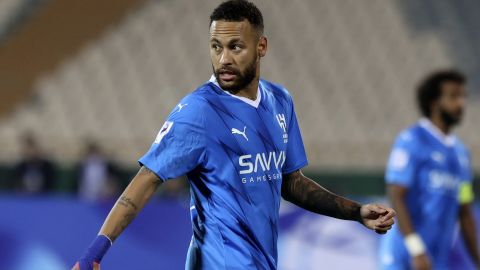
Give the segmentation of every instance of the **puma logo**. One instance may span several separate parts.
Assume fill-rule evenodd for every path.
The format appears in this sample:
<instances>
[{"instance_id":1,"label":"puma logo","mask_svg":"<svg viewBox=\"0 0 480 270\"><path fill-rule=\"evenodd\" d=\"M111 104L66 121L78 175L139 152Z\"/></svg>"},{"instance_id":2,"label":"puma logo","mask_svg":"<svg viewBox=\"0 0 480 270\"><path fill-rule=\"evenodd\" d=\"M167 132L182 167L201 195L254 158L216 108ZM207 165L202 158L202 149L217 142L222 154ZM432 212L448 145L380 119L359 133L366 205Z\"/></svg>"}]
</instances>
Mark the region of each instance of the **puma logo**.
<instances>
[{"instance_id":1,"label":"puma logo","mask_svg":"<svg viewBox=\"0 0 480 270\"><path fill-rule=\"evenodd\" d=\"M181 103L176 106L179 108L177 112L179 112L185 107L189 104L187 103L182 105Z\"/></svg>"},{"instance_id":2,"label":"puma logo","mask_svg":"<svg viewBox=\"0 0 480 270\"><path fill-rule=\"evenodd\" d=\"M241 135L248 141L248 137L246 135L246 126L244 126L244 128L243 132L235 128L232 128L231 130L232 134L236 134Z\"/></svg>"}]
</instances>

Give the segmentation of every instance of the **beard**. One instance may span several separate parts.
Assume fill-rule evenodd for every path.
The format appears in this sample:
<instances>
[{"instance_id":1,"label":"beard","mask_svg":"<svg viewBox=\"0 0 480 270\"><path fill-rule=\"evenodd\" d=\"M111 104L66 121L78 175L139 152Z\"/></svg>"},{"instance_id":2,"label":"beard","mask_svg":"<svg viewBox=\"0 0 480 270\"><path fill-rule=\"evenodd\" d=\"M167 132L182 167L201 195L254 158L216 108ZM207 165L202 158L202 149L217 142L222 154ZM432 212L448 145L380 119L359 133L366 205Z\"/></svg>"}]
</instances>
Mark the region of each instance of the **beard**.
<instances>
[{"instance_id":1,"label":"beard","mask_svg":"<svg viewBox=\"0 0 480 270\"><path fill-rule=\"evenodd\" d=\"M233 93L234 94L241 90L246 88L253 80L256 76L257 62L258 56L256 56L247 66L243 72L235 68L229 66L225 66L215 70L212 64L212 68L216 79L219 85L222 89ZM226 71L235 75L235 80L226 84L220 79L220 73Z\"/></svg>"},{"instance_id":2,"label":"beard","mask_svg":"<svg viewBox=\"0 0 480 270\"><path fill-rule=\"evenodd\" d=\"M448 127L452 127L457 125L461 122L463 114L463 109L458 109L458 110L454 112L450 112L442 108L440 108L440 116L442 120Z\"/></svg>"}]
</instances>

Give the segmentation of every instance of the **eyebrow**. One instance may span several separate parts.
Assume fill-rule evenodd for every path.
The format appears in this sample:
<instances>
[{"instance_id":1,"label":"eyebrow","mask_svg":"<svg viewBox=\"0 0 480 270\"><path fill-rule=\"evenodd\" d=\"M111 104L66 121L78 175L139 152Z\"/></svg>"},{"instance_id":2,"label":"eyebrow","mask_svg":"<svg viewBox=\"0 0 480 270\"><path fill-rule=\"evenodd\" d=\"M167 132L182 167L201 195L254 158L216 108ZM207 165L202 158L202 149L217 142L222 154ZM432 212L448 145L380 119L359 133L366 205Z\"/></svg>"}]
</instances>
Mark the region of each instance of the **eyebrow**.
<instances>
[{"instance_id":1,"label":"eyebrow","mask_svg":"<svg viewBox=\"0 0 480 270\"><path fill-rule=\"evenodd\" d=\"M235 38L231 40L227 43L230 45L234 43L240 42L238 43L244 43L241 39L237 38ZM221 45L221 42L216 38L211 38L210 42L213 43L220 43Z\"/></svg>"},{"instance_id":2,"label":"eyebrow","mask_svg":"<svg viewBox=\"0 0 480 270\"><path fill-rule=\"evenodd\" d=\"M238 38L235 38L231 40L230 39L229 44L238 43L243 43L243 41Z\"/></svg>"}]
</instances>

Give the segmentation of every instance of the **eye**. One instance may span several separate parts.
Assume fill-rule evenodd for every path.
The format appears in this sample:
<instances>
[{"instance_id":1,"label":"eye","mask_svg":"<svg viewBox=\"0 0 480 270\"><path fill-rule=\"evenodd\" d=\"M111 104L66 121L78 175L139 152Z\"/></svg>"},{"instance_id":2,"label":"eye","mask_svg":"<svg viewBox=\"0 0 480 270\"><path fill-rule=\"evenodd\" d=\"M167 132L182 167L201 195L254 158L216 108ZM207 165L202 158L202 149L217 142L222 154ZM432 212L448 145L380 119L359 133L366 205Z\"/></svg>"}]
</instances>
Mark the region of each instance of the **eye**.
<instances>
[{"instance_id":1,"label":"eye","mask_svg":"<svg viewBox=\"0 0 480 270\"><path fill-rule=\"evenodd\" d=\"M211 47L214 51L219 52L221 49L221 47L217 44L212 44Z\"/></svg>"},{"instance_id":2,"label":"eye","mask_svg":"<svg viewBox=\"0 0 480 270\"><path fill-rule=\"evenodd\" d=\"M239 51L243 49L243 47L239 44L233 44L231 48L233 51Z\"/></svg>"}]
</instances>

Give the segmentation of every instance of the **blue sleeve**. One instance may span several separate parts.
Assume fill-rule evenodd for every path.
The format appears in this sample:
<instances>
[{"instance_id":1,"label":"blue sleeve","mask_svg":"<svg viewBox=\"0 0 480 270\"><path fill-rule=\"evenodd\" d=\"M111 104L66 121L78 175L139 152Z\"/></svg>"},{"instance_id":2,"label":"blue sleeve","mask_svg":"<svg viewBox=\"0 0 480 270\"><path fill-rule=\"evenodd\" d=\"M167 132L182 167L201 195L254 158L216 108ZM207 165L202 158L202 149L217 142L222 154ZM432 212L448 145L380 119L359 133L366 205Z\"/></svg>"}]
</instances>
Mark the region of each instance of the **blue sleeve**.
<instances>
[{"instance_id":1,"label":"blue sleeve","mask_svg":"<svg viewBox=\"0 0 480 270\"><path fill-rule=\"evenodd\" d=\"M416 168L418 164L418 158L415 153L416 153L416 149L415 142L410 132L406 131L397 137L392 149L388 162L386 170L386 180L388 184L398 184L406 187L410 187L415 180L415 176Z\"/></svg>"},{"instance_id":2,"label":"blue sleeve","mask_svg":"<svg viewBox=\"0 0 480 270\"><path fill-rule=\"evenodd\" d=\"M291 110L288 128L288 138L285 164L282 171L283 174L287 174L293 172L306 166L308 162L302 138L296 115L293 104L293 102L289 105L291 106Z\"/></svg>"},{"instance_id":3,"label":"blue sleeve","mask_svg":"<svg viewBox=\"0 0 480 270\"><path fill-rule=\"evenodd\" d=\"M179 177L189 172L202 163L205 155L206 140L202 107L203 101L187 96L173 110L159 132L151 147L145 155L139 159L140 165L144 166L153 171L163 181Z\"/></svg>"},{"instance_id":4,"label":"blue sleeve","mask_svg":"<svg viewBox=\"0 0 480 270\"><path fill-rule=\"evenodd\" d=\"M462 144L460 149L459 158L460 163L462 171L461 174L461 182L459 186L458 198L458 202L463 205L464 204L469 204L473 202L475 198L475 195L473 189L473 173L471 165L471 155L467 148Z\"/></svg>"},{"instance_id":5,"label":"blue sleeve","mask_svg":"<svg viewBox=\"0 0 480 270\"><path fill-rule=\"evenodd\" d=\"M460 157L460 163L462 170L462 181L472 183L473 181L474 175L473 177L473 172L471 164L471 154L466 148L462 148L463 152L461 156Z\"/></svg>"}]
</instances>

